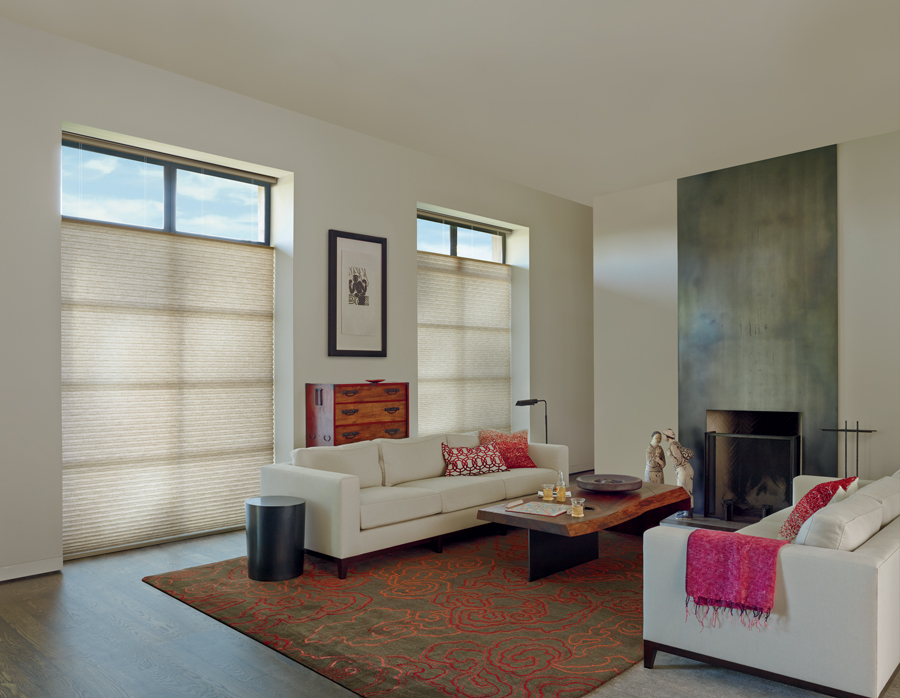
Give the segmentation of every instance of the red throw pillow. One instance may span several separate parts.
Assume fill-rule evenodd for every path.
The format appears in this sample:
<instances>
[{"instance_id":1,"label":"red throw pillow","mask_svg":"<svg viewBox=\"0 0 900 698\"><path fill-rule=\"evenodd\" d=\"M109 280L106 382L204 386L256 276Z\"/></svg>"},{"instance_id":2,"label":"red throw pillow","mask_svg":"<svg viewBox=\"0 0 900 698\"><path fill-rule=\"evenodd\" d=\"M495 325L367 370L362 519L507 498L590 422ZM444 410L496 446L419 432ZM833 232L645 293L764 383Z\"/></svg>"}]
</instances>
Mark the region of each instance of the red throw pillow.
<instances>
[{"instance_id":1,"label":"red throw pillow","mask_svg":"<svg viewBox=\"0 0 900 698\"><path fill-rule=\"evenodd\" d=\"M780 532L780 537L784 540L793 542L803 524L817 511L831 502L837 492L842 489L847 491L858 478L850 477L844 479L826 482L817 485L807 492L794 508L782 526Z\"/></svg>"},{"instance_id":2,"label":"red throw pillow","mask_svg":"<svg viewBox=\"0 0 900 698\"><path fill-rule=\"evenodd\" d=\"M442 442L443 457L447 466L445 476L478 475L495 472L506 472L507 468L496 445L492 444L481 445L477 447L468 447L452 448Z\"/></svg>"},{"instance_id":3,"label":"red throw pillow","mask_svg":"<svg viewBox=\"0 0 900 698\"><path fill-rule=\"evenodd\" d=\"M494 430L489 429L478 432L481 444L496 443L507 469L532 468L538 467L528 455L528 433L526 429L511 434L507 434Z\"/></svg>"}]
</instances>

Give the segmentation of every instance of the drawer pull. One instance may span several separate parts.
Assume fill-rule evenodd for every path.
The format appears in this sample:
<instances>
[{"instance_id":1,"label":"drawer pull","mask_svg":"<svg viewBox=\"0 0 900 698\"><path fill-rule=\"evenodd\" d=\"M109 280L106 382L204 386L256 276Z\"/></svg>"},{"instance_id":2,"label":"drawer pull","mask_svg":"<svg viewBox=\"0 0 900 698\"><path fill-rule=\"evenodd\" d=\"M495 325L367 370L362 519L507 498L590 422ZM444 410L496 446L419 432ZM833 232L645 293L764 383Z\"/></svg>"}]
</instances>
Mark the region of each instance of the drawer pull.
<instances>
[{"instance_id":1,"label":"drawer pull","mask_svg":"<svg viewBox=\"0 0 900 698\"><path fill-rule=\"evenodd\" d=\"M331 441L332 437L329 435L325 435L323 438L324 441L327 442Z\"/></svg>"},{"instance_id":2,"label":"drawer pull","mask_svg":"<svg viewBox=\"0 0 900 698\"><path fill-rule=\"evenodd\" d=\"M390 429L386 429L384 432L390 436L393 436L399 433L400 430L397 428L394 428Z\"/></svg>"},{"instance_id":3,"label":"drawer pull","mask_svg":"<svg viewBox=\"0 0 900 698\"><path fill-rule=\"evenodd\" d=\"M359 435L359 431L354 431L352 432L346 432L342 433L342 436L347 439L351 439L355 438Z\"/></svg>"},{"instance_id":4,"label":"drawer pull","mask_svg":"<svg viewBox=\"0 0 900 698\"><path fill-rule=\"evenodd\" d=\"M384 392L388 395L394 395L398 393L399 393L399 388L386 388Z\"/></svg>"},{"instance_id":5,"label":"drawer pull","mask_svg":"<svg viewBox=\"0 0 900 698\"><path fill-rule=\"evenodd\" d=\"M387 407L383 410L389 414L393 414L399 411L399 407L394 406L392 407Z\"/></svg>"},{"instance_id":6,"label":"drawer pull","mask_svg":"<svg viewBox=\"0 0 900 698\"><path fill-rule=\"evenodd\" d=\"M358 390L344 390L346 391L342 391L342 394L347 397L351 397L356 395L358 394Z\"/></svg>"},{"instance_id":7,"label":"drawer pull","mask_svg":"<svg viewBox=\"0 0 900 698\"><path fill-rule=\"evenodd\" d=\"M343 415L353 415L357 413L359 409L345 409L341 411Z\"/></svg>"},{"instance_id":8,"label":"drawer pull","mask_svg":"<svg viewBox=\"0 0 900 698\"><path fill-rule=\"evenodd\" d=\"M315 434L308 434L308 439L313 440L317 437L316 436Z\"/></svg>"}]
</instances>

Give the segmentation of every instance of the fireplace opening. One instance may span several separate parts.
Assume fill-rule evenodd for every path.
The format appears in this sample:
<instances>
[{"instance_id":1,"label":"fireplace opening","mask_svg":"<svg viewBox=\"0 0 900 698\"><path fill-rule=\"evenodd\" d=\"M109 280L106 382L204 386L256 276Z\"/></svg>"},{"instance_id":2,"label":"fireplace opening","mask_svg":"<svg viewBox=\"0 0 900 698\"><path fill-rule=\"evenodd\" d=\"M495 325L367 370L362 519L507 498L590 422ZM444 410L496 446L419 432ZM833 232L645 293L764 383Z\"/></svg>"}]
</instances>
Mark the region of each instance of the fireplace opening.
<instances>
[{"instance_id":1,"label":"fireplace opening","mask_svg":"<svg viewBox=\"0 0 900 698\"><path fill-rule=\"evenodd\" d=\"M791 505L793 477L800 474L801 452L801 412L784 412L707 410L707 420L705 466L705 505L707 516L721 519L732 518L737 521L757 521L766 513L773 513Z\"/></svg>"}]
</instances>

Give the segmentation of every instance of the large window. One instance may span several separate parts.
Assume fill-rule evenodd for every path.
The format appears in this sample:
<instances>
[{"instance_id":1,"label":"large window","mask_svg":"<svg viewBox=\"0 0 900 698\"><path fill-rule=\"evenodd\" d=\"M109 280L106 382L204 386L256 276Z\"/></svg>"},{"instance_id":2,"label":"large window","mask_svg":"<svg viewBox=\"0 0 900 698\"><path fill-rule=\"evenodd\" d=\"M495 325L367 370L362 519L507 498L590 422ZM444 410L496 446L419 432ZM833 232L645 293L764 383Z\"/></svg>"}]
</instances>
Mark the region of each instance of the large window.
<instances>
[{"instance_id":1,"label":"large window","mask_svg":"<svg viewBox=\"0 0 900 698\"><path fill-rule=\"evenodd\" d=\"M477 228L457 220L438 219L420 214L418 222L418 429L420 434L469 431L481 428L493 428L508 431L510 426L511 354L511 271L509 266L490 260L501 259L505 246L502 233Z\"/></svg>"},{"instance_id":2,"label":"large window","mask_svg":"<svg viewBox=\"0 0 900 698\"><path fill-rule=\"evenodd\" d=\"M163 155L132 149L121 151L93 143L91 139L72 140L64 137L61 160L61 212L63 217L111 223L178 233L264 244L269 241L269 189L273 179L181 159L166 159Z\"/></svg>"},{"instance_id":3,"label":"large window","mask_svg":"<svg viewBox=\"0 0 900 698\"><path fill-rule=\"evenodd\" d=\"M165 163L63 146L62 203L63 554L69 558L238 527L244 522L243 501L259 494L259 468L274 457L273 357L274 253L269 246L186 235L163 234L166 220L178 222L177 230L213 232L222 237L246 236L250 212L235 227L219 226L214 219L241 197L227 192L235 180L212 175L209 181L188 177L198 173ZM173 185L182 189L177 199L159 190ZM159 170L171 170L176 179L167 179ZM181 202L188 202L194 209L179 211Z\"/></svg>"}]
</instances>

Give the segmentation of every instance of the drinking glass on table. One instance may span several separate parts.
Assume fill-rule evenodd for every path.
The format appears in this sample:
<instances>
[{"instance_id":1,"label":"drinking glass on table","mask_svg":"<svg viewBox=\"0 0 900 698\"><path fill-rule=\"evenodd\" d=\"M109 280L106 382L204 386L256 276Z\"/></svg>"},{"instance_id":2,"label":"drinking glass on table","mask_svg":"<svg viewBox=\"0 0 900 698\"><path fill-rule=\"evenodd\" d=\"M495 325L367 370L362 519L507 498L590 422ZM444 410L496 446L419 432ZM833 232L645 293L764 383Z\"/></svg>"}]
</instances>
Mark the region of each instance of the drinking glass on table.
<instances>
[{"instance_id":1,"label":"drinking glass on table","mask_svg":"<svg viewBox=\"0 0 900 698\"><path fill-rule=\"evenodd\" d=\"M554 484L543 484L542 487L543 493L543 497L542 497L544 501L553 501L553 496Z\"/></svg>"},{"instance_id":2,"label":"drinking glass on table","mask_svg":"<svg viewBox=\"0 0 900 698\"><path fill-rule=\"evenodd\" d=\"M585 498L574 498L574 496L571 500L572 503L571 514L574 517L584 517L584 506Z\"/></svg>"}]
</instances>

